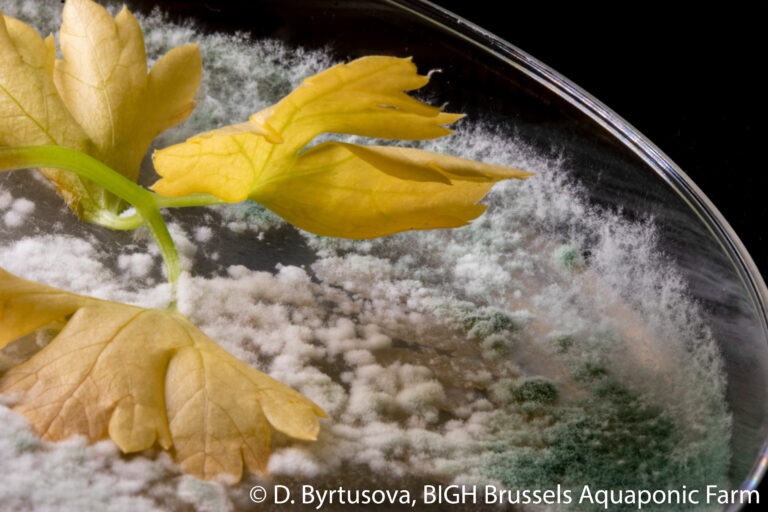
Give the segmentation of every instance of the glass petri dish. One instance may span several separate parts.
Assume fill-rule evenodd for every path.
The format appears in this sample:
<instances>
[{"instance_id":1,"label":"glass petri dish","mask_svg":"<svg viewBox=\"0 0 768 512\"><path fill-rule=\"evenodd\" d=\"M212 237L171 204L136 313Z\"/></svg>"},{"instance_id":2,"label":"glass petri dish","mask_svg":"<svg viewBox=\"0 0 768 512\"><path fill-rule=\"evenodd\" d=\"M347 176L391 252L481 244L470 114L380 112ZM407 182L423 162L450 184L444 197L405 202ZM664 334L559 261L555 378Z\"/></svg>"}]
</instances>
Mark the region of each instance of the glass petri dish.
<instances>
[{"instance_id":1,"label":"glass petri dish","mask_svg":"<svg viewBox=\"0 0 768 512\"><path fill-rule=\"evenodd\" d=\"M440 69L440 79L434 80L428 95L487 125L499 127L533 151L566 159L569 178L575 182L591 207L616 213L627 222L643 222L652 218L655 248L681 277L690 299L697 304L722 356L727 385L725 396L732 423L727 477L734 489L753 489L765 470L765 443L768 410L762 393L768 380L768 326L766 322L767 289L748 253L721 215L684 172L668 159L656 146L599 101L539 61L514 46L428 2L386 0L349 2L276 0L250 3L246 9L238 2L218 2L215 8L205 1L129 2L133 9L146 12L159 5L172 21L193 20L206 31L243 32L256 39L271 38L305 49L322 49L340 60L375 54L411 56L423 70ZM315 256L292 234L274 241L275 252L245 250L241 239L228 240L222 251L237 254L229 262L267 270L284 261L287 250L291 265L311 265ZM722 507L739 509L738 503Z\"/></svg>"}]
</instances>

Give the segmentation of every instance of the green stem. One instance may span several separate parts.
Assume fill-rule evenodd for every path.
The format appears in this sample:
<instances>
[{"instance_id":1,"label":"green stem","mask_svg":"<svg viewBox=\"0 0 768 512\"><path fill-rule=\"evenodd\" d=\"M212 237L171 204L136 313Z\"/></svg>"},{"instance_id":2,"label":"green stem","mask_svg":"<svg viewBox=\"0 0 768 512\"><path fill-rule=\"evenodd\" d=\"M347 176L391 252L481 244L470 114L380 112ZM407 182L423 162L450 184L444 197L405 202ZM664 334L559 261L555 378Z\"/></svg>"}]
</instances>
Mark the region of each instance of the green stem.
<instances>
[{"instance_id":1,"label":"green stem","mask_svg":"<svg viewBox=\"0 0 768 512\"><path fill-rule=\"evenodd\" d=\"M0 148L0 171L42 167L47 168L56 168L72 172L95 183L129 203L137 210L138 218L122 218L109 214L89 220L119 229L130 229L144 223L152 234L159 247L167 269L168 279L172 286L175 298L176 283L181 272L180 259L175 245L160 212L160 203L166 203L158 196L143 188L87 154L60 146L29 146L12 148Z\"/></svg>"},{"instance_id":2,"label":"green stem","mask_svg":"<svg viewBox=\"0 0 768 512\"><path fill-rule=\"evenodd\" d=\"M194 194L178 197L170 197L162 196L152 193L155 197L155 201L159 208L199 207L202 206L223 205L229 203L209 194Z\"/></svg>"},{"instance_id":3,"label":"green stem","mask_svg":"<svg viewBox=\"0 0 768 512\"><path fill-rule=\"evenodd\" d=\"M179 197L167 197L158 195L150 191L145 191L153 196L157 207L161 209L171 208L194 207L228 204L227 202L207 194L195 194ZM143 220L139 214L135 213L131 215L116 215L110 211L106 210L100 210L95 213L90 213L88 220L96 224L115 230L131 230L136 228L143 224Z\"/></svg>"},{"instance_id":4,"label":"green stem","mask_svg":"<svg viewBox=\"0 0 768 512\"><path fill-rule=\"evenodd\" d=\"M96 213L90 212L87 220L95 224L114 230L130 230L135 229L142 225L144 222L141 216L138 212L126 216L116 215L110 211L106 210L98 210Z\"/></svg>"}]
</instances>

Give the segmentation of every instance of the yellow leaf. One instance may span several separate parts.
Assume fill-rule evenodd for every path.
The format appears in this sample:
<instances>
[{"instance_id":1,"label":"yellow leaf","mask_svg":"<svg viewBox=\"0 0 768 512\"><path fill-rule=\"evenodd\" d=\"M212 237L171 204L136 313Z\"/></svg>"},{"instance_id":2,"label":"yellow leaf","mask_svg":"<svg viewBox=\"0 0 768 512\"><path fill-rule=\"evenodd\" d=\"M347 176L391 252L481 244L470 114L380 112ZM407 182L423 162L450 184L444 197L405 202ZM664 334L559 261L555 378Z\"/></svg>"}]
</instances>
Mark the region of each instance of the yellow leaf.
<instances>
[{"instance_id":1,"label":"yellow leaf","mask_svg":"<svg viewBox=\"0 0 768 512\"><path fill-rule=\"evenodd\" d=\"M62 102L55 88L53 81L55 50L53 37L42 39L34 29L11 17L0 15L0 121L0 146L11 146L57 144L88 152L90 144L88 138ZM79 177L51 170L49 178L56 183L67 201L80 212L79 197L88 197L89 191Z\"/></svg>"},{"instance_id":2,"label":"yellow leaf","mask_svg":"<svg viewBox=\"0 0 768 512\"><path fill-rule=\"evenodd\" d=\"M257 124L266 123L285 140L286 150L293 153L303 148L316 136L328 132L351 134L380 138L416 140L438 138L452 132L444 126L459 120L463 115L442 112L440 108L428 105L410 96L406 92L421 88L428 83L429 77L418 74L415 66L409 58L404 59L381 56L371 56L359 59L347 64L340 64L307 79L295 90L271 109L267 118L262 122L263 114L258 113L251 117L251 122Z\"/></svg>"},{"instance_id":3,"label":"yellow leaf","mask_svg":"<svg viewBox=\"0 0 768 512\"><path fill-rule=\"evenodd\" d=\"M0 379L0 393L16 395L15 409L26 416L35 430L45 439L60 440L79 433L94 441L109 436L125 453L145 450L156 444L171 451L185 471L205 479L225 476L238 481L245 469L263 474L271 451L270 430L274 429L301 440L315 440L319 429L318 418L326 416L321 409L302 395L231 356L178 313L147 309L80 296L18 278L0 269L0 347L55 320L66 320L66 325L46 347L25 362L7 371Z\"/></svg>"},{"instance_id":4,"label":"yellow leaf","mask_svg":"<svg viewBox=\"0 0 768 512\"><path fill-rule=\"evenodd\" d=\"M478 202L486 195L493 183L501 179L526 176L519 171L414 149L373 146L368 147L337 143L323 143L303 153L291 172L264 183L251 197L295 225L319 235L352 238L371 238L405 230L461 227L483 213L486 207Z\"/></svg>"},{"instance_id":5,"label":"yellow leaf","mask_svg":"<svg viewBox=\"0 0 768 512\"><path fill-rule=\"evenodd\" d=\"M443 136L451 132L445 126L461 118L460 114L449 114L413 98L406 93L424 86L430 78L418 74L410 59L374 56L335 66L306 80L297 89L275 105L252 116L248 122L200 134L183 143L155 152L154 163L161 178L152 188L167 197L207 192L231 203L251 198L260 202L300 228L319 234L352 238L370 238L409 229L424 229L461 226L482 213L485 208L478 203L496 181L509 178L524 178L530 174L519 170L485 164L418 150L325 143L306 150L307 145L320 134L331 132L383 138L428 139Z\"/></svg>"},{"instance_id":6,"label":"yellow leaf","mask_svg":"<svg viewBox=\"0 0 768 512\"><path fill-rule=\"evenodd\" d=\"M63 60L55 62L55 49L52 37L44 40L29 26L6 16L0 31L0 145L17 146L48 144L67 146L87 153L135 181L138 175L140 164L152 140L162 131L180 122L190 114L194 106L193 98L201 79L201 60L196 46L190 45L173 49L160 59L148 74L142 32L135 18L125 8L113 19L105 9L91 0L66 0L60 37ZM75 211L86 219L98 218L102 210L117 214L123 205L116 198L99 187L63 171L48 169L43 172L56 186Z\"/></svg>"},{"instance_id":7,"label":"yellow leaf","mask_svg":"<svg viewBox=\"0 0 768 512\"><path fill-rule=\"evenodd\" d=\"M2 15L0 19L0 110L0 144L11 146L34 144L53 144L66 143L78 149L86 148L87 138L70 114L58 96L52 80L55 56L53 37L42 39L34 29L16 19Z\"/></svg>"},{"instance_id":8,"label":"yellow leaf","mask_svg":"<svg viewBox=\"0 0 768 512\"><path fill-rule=\"evenodd\" d=\"M124 7L113 20L104 8L89 0L67 0L63 12L60 41L63 60L57 62L54 75L57 88L66 105L96 146L98 159L135 181L138 173L140 163L153 139L161 132L186 118L193 109L193 98L201 79L201 60L196 46L191 45L175 48L158 61L149 74L141 29L135 17Z\"/></svg>"}]
</instances>

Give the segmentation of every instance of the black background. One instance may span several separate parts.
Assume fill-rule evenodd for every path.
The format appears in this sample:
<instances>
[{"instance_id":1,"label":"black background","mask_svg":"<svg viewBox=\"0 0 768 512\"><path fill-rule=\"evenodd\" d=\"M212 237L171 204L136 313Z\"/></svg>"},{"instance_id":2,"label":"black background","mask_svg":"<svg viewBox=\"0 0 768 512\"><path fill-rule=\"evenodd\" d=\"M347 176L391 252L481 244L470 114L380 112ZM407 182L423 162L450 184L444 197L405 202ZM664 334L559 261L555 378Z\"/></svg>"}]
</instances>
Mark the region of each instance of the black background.
<instances>
[{"instance_id":1,"label":"black background","mask_svg":"<svg viewBox=\"0 0 768 512\"><path fill-rule=\"evenodd\" d=\"M766 59L759 52L757 11L735 6L672 12L667 8L650 4L618 3L616 8L600 9L575 3L568 7L543 3L537 6L479 1L435 0L438 4L501 37L553 68L600 100L643 133L687 173L729 222L751 254L763 276L768 276L768 247L764 228L768 217L768 198L764 197L764 164L760 157L766 142L757 133L759 117L765 109L765 84L756 77ZM760 487L761 495L768 499L768 488L765 481ZM749 506L744 509L751 511L758 508Z\"/></svg>"}]
</instances>

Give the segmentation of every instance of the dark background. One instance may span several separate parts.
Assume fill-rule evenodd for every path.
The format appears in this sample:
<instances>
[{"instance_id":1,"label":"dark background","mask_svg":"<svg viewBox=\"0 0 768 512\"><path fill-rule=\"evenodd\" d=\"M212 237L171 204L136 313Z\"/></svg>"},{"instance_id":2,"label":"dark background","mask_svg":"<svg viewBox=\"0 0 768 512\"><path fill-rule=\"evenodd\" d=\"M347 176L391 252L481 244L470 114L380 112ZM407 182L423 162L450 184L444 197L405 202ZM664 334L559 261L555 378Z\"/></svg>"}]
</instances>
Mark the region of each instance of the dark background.
<instances>
[{"instance_id":1,"label":"dark background","mask_svg":"<svg viewBox=\"0 0 768 512\"><path fill-rule=\"evenodd\" d=\"M606 12L581 5L562 8L544 2L540 8L509 3L508 15L484 0L434 0L438 4L499 36L548 65L593 95L642 132L687 173L721 212L742 240L764 276L768 275L768 249L764 228L768 215L768 200L763 199L764 165L758 155L766 143L757 137L757 118L765 108L766 85L755 76L765 61L765 53L758 54L758 16L755 11L711 11L674 13L643 3L643 10Z\"/></svg>"},{"instance_id":2,"label":"dark background","mask_svg":"<svg viewBox=\"0 0 768 512\"><path fill-rule=\"evenodd\" d=\"M755 75L765 61L758 39L758 12L735 5L718 9L675 12L651 4L619 3L615 9L601 10L577 2L565 7L542 2L537 6L480 1L434 0L438 4L499 36L548 65L596 97L642 132L687 173L719 210L741 239L763 275L768 277L768 246L764 229L768 218L768 201L763 192L765 166L760 156L766 143L757 134L759 117L765 108L764 96L766 87ZM760 496L768 499L768 481L760 485ZM503 14L499 5L509 5ZM757 510L755 506L747 506L746 511Z\"/></svg>"}]
</instances>

